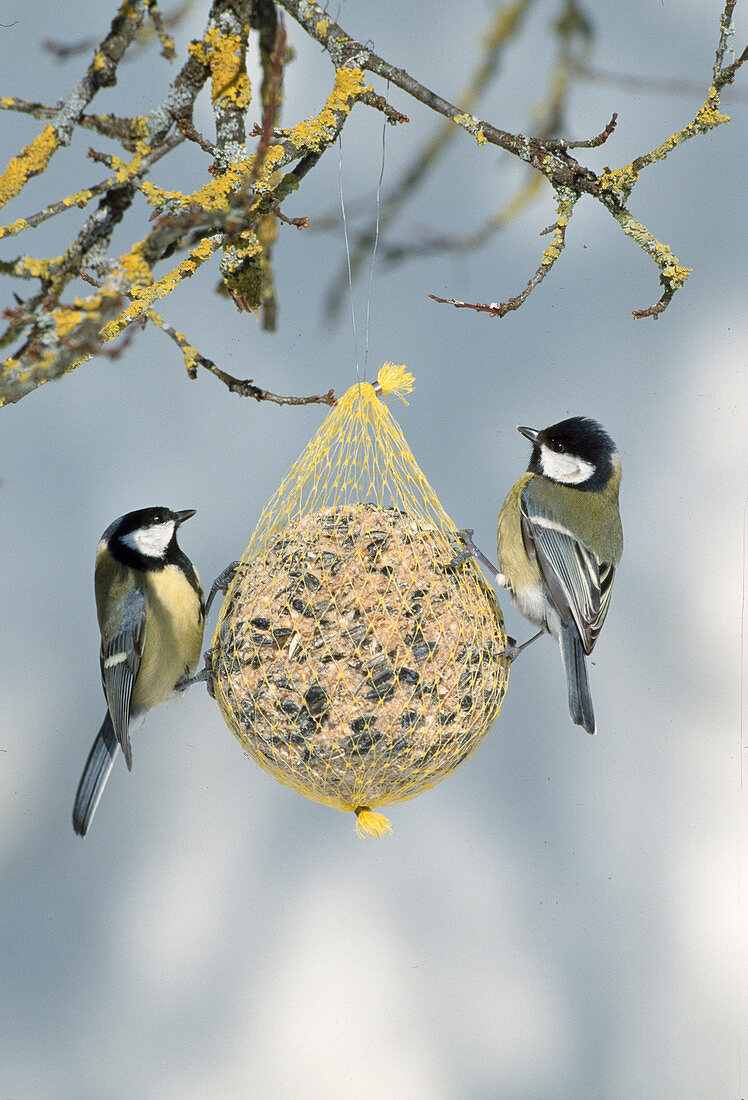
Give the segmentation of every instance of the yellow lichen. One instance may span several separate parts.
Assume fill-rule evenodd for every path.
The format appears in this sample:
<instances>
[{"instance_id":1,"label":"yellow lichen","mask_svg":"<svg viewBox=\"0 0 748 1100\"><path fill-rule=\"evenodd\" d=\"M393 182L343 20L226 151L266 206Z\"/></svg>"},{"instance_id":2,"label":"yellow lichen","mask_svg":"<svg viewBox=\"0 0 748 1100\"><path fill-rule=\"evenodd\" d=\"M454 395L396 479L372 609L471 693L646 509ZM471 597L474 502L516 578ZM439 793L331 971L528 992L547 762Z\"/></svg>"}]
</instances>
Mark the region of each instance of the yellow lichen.
<instances>
[{"instance_id":1,"label":"yellow lichen","mask_svg":"<svg viewBox=\"0 0 748 1100\"><path fill-rule=\"evenodd\" d=\"M151 151L151 147L145 136L141 136L134 144L134 155L129 161L125 161L112 154L110 158L110 164L115 173L116 180L121 183L127 182L141 170L143 157ZM138 118L134 120L137 129L143 134L147 127L146 119Z\"/></svg>"},{"instance_id":2,"label":"yellow lichen","mask_svg":"<svg viewBox=\"0 0 748 1100\"><path fill-rule=\"evenodd\" d=\"M602 190L611 192L620 198L625 199L632 189L638 177L638 171L634 168L632 163L621 168L611 169L606 169L599 178L600 185Z\"/></svg>"},{"instance_id":3,"label":"yellow lichen","mask_svg":"<svg viewBox=\"0 0 748 1100\"><path fill-rule=\"evenodd\" d=\"M625 201L636 183L641 168L657 161L665 159L674 148L695 135L705 132L721 124L730 122L730 118L719 111L719 94L712 84L705 102L697 113L694 119L679 131L671 135L657 147L637 160L637 168L632 164L616 169L607 168L599 178L601 188L614 194Z\"/></svg>"},{"instance_id":4,"label":"yellow lichen","mask_svg":"<svg viewBox=\"0 0 748 1100\"><path fill-rule=\"evenodd\" d=\"M730 122L731 117L718 111L718 104L719 100L715 89L712 87L710 94L704 104L700 109L695 118L694 123L698 128L709 129L721 124L726 124Z\"/></svg>"},{"instance_id":5,"label":"yellow lichen","mask_svg":"<svg viewBox=\"0 0 748 1100\"><path fill-rule=\"evenodd\" d=\"M27 228L28 224L27 219L20 219L0 228L0 239L15 235Z\"/></svg>"},{"instance_id":6,"label":"yellow lichen","mask_svg":"<svg viewBox=\"0 0 748 1100\"><path fill-rule=\"evenodd\" d=\"M363 92L372 90L370 85L366 85L363 71L358 67L337 69L333 88L326 105L331 110L349 113L355 101Z\"/></svg>"},{"instance_id":7,"label":"yellow lichen","mask_svg":"<svg viewBox=\"0 0 748 1100\"><path fill-rule=\"evenodd\" d=\"M89 189L85 189L66 197L62 200L63 206L70 207L74 205L80 207L84 207L90 200L93 196L93 192Z\"/></svg>"},{"instance_id":8,"label":"yellow lichen","mask_svg":"<svg viewBox=\"0 0 748 1100\"><path fill-rule=\"evenodd\" d=\"M184 208L195 206L206 212L217 211L228 213L230 209L229 196L238 191L254 176L253 188L258 194L278 185L277 163L284 157L283 146L273 144L262 153L232 162L221 176L208 182L191 194L163 189L144 179L140 187L148 203L156 207L171 203Z\"/></svg>"},{"instance_id":9,"label":"yellow lichen","mask_svg":"<svg viewBox=\"0 0 748 1100\"><path fill-rule=\"evenodd\" d=\"M37 278L46 282L51 282L57 268L63 261L63 255L47 259L39 259L31 257L22 257L15 263L13 274L21 278L26 277Z\"/></svg>"},{"instance_id":10,"label":"yellow lichen","mask_svg":"<svg viewBox=\"0 0 748 1100\"><path fill-rule=\"evenodd\" d=\"M187 343L181 345L184 358L186 370L191 376L195 373L199 360L199 353L195 348Z\"/></svg>"},{"instance_id":11,"label":"yellow lichen","mask_svg":"<svg viewBox=\"0 0 748 1100\"><path fill-rule=\"evenodd\" d=\"M2 381L2 394L0 398L0 407L17 400L27 392L63 374L69 373L82 363L92 358L93 351L83 352L62 369L59 362L60 348L48 347L37 351L38 356L30 365L17 358L11 357L0 363L0 377ZM54 325L54 334L60 344L67 348L74 348L76 338L80 340L82 346L91 346L95 339L95 326L120 302L120 295L116 290L104 288L89 298L73 300L75 308L59 306L52 310L49 315Z\"/></svg>"},{"instance_id":12,"label":"yellow lichen","mask_svg":"<svg viewBox=\"0 0 748 1100\"><path fill-rule=\"evenodd\" d=\"M188 49L189 54L197 61L208 68L208 63L207 52L203 41L199 40L197 41L192 41L189 46Z\"/></svg>"},{"instance_id":13,"label":"yellow lichen","mask_svg":"<svg viewBox=\"0 0 748 1100\"><path fill-rule=\"evenodd\" d=\"M255 180L254 187L256 192L276 188L279 184L279 162L284 158L284 151L282 145L270 145L264 154L260 153L254 154L247 159L247 164ZM284 175L283 179L288 178Z\"/></svg>"},{"instance_id":14,"label":"yellow lichen","mask_svg":"<svg viewBox=\"0 0 748 1100\"><path fill-rule=\"evenodd\" d=\"M152 281L151 267L143 260L142 240L131 252L127 252L119 258L118 265L132 287L138 284L146 284Z\"/></svg>"},{"instance_id":15,"label":"yellow lichen","mask_svg":"<svg viewBox=\"0 0 748 1100\"><path fill-rule=\"evenodd\" d=\"M93 192L87 188L63 198L58 205L68 208L75 205L82 208L88 203L93 196ZM0 228L0 239L12 236L22 231L30 226L28 219L20 219L16 221Z\"/></svg>"},{"instance_id":16,"label":"yellow lichen","mask_svg":"<svg viewBox=\"0 0 748 1100\"><path fill-rule=\"evenodd\" d=\"M44 172L51 158L58 146L58 136L52 124L47 124L41 132L17 157L12 158L0 179L0 209L12 198L18 195L29 178Z\"/></svg>"},{"instance_id":17,"label":"yellow lichen","mask_svg":"<svg viewBox=\"0 0 748 1100\"><path fill-rule=\"evenodd\" d=\"M317 152L324 148L334 135L338 126L338 117L340 113L349 114L355 101L366 91L372 90L370 86L365 84L364 74L360 68L345 68L336 70L334 85L324 107L318 116L300 123L293 127L289 135L291 141L297 148L301 147Z\"/></svg>"},{"instance_id":18,"label":"yellow lichen","mask_svg":"<svg viewBox=\"0 0 748 1100\"><path fill-rule=\"evenodd\" d=\"M667 281L673 290L680 288L686 281L692 270L681 266L669 247L653 238L643 225L632 217L627 210L614 212L614 216L621 226L624 232L634 240L660 267L663 279Z\"/></svg>"},{"instance_id":19,"label":"yellow lichen","mask_svg":"<svg viewBox=\"0 0 748 1100\"><path fill-rule=\"evenodd\" d=\"M245 45L247 29L245 27L245 39L237 35L223 32L220 28L214 26L209 28L203 40L190 45L189 52L199 61L211 70L211 100L214 105L220 100L228 100L239 109L247 109L251 98L251 86L245 63Z\"/></svg>"},{"instance_id":20,"label":"yellow lichen","mask_svg":"<svg viewBox=\"0 0 748 1100\"><path fill-rule=\"evenodd\" d=\"M67 336L74 331L77 326L83 322L86 316L85 312L67 308L61 308L54 311L53 315L55 320L57 333L59 337Z\"/></svg>"},{"instance_id":21,"label":"yellow lichen","mask_svg":"<svg viewBox=\"0 0 748 1100\"><path fill-rule=\"evenodd\" d=\"M4 389L11 391L20 386L39 386L50 379L44 375L53 368L56 361L56 353L51 350L45 350L34 364L33 369L23 369L21 361L11 357L0 363L4 377ZM7 397L3 395L0 399L0 408L14 400L14 396Z\"/></svg>"},{"instance_id":22,"label":"yellow lichen","mask_svg":"<svg viewBox=\"0 0 748 1100\"><path fill-rule=\"evenodd\" d=\"M102 342L107 342L115 338L134 320L145 312L156 301L168 295L182 280L191 276L212 254L219 245L218 239L205 238L189 252L188 256L162 278L146 286L134 285L131 289L132 303L115 318L104 326L101 332ZM140 242L123 260L121 264L124 268L127 262L134 262L144 242Z\"/></svg>"},{"instance_id":23,"label":"yellow lichen","mask_svg":"<svg viewBox=\"0 0 748 1100\"><path fill-rule=\"evenodd\" d=\"M176 191L169 191L155 185L148 181L143 181L140 188L150 205L159 206L169 201L176 201L181 205L188 206L194 204L207 211L228 210L227 197L247 178L251 160L232 162L226 172L189 195Z\"/></svg>"}]
</instances>

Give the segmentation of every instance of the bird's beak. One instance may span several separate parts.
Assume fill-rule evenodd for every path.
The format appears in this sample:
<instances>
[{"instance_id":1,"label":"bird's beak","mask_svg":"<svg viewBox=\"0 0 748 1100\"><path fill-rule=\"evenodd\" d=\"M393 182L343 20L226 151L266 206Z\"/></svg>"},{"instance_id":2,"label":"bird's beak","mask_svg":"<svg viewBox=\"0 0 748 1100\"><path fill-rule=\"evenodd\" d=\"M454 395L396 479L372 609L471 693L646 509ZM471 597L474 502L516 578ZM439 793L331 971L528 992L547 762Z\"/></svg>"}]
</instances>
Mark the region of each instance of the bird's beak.
<instances>
[{"instance_id":1,"label":"bird's beak","mask_svg":"<svg viewBox=\"0 0 748 1100\"><path fill-rule=\"evenodd\" d=\"M196 514L196 509L189 509L181 511L175 513L176 517L176 525L178 526Z\"/></svg>"},{"instance_id":2,"label":"bird's beak","mask_svg":"<svg viewBox=\"0 0 748 1100\"><path fill-rule=\"evenodd\" d=\"M517 426L517 430L534 445L537 443L537 438L539 433L538 430L525 426Z\"/></svg>"}]
</instances>

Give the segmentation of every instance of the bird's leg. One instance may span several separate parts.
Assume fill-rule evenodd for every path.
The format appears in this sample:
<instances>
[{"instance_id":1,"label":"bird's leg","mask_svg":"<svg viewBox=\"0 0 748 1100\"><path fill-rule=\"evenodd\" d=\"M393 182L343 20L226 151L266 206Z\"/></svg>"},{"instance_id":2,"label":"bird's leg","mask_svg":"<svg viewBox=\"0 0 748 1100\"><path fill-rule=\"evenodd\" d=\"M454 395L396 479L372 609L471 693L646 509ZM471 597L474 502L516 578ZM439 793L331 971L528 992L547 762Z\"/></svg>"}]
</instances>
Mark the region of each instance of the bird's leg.
<instances>
[{"instance_id":1,"label":"bird's leg","mask_svg":"<svg viewBox=\"0 0 748 1100\"><path fill-rule=\"evenodd\" d=\"M471 557L487 567L497 585L503 588L507 588L505 577L479 549L473 539L474 529L461 529L456 532L457 536L464 545L464 549L456 553L446 567L453 568L462 564Z\"/></svg>"},{"instance_id":2,"label":"bird's leg","mask_svg":"<svg viewBox=\"0 0 748 1100\"><path fill-rule=\"evenodd\" d=\"M543 634L547 632L542 629L521 645L517 645L513 639L507 638L510 643L498 656L511 662L514 661L519 654L533 642Z\"/></svg>"},{"instance_id":3,"label":"bird's leg","mask_svg":"<svg viewBox=\"0 0 748 1100\"><path fill-rule=\"evenodd\" d=\"M182 691L197 683L205 682L209 695L213 698L215 698L213 687L213 660L215 652L214 648L210 648L204 652L204 661L203 668L193 676L185 678L177 683L175 690Z\"/></svg>"},{"instance_id":4,"label":"bird's leg","mask_svg":"<svg viewBox=\"0 0 748 1100\"><path fill-rule=\"evenodd\" d=\"M213 601L218 592L226 592L232 581L241 563L240 561L234 561L227 566L216 578L213 583L205 605L205 613L206 619Z\"/></svg>"}]
</instances>

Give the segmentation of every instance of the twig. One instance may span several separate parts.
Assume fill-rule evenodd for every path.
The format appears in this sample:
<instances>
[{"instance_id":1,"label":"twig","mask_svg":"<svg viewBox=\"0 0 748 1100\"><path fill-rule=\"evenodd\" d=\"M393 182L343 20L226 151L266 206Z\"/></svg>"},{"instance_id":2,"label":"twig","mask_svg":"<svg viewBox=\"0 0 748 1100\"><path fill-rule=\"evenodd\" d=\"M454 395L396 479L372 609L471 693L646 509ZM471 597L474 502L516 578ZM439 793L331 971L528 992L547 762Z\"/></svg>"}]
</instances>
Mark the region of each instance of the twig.
<instances>
[{"instance_id":1,"label":"twig","mask_svg":"<svg viewBox=\"0 0 748 1100\"><path fill-rule=\"evenodd\" d=\"M309 223L308 216L303 216L291 218L284 215L278 206L274 206L272 212L275 217L282 222L300 230L309 228ZM270 195L265 196L270 198Z\"/></svg>"},{"instance_id":2,"label":"twig","mask_svg":"<svg viewBox=\"0 0 748 1100\"><path fill-rule=\"evenodd\" d=\"M538 181L543 178L535 175L529 182L521 186L517 195L504 202L498 211L473 231L462 236L439 234L426 243L404 244L400 233L397 245L384 244L381 251L382 261L391 263L409 256L441 251L466 251L484 245L539 193ZM459 96L459 102L469 108L478 102L499 66L505 49L519 28L532 0L517 0L512 5L498 4L494 18L485 37L485 52L475 72ZM571 18L558 25L559 40L558 54L548 79L549 95L535 110L543 110L543 119L539 124L539 138L548 140L563 128L563 117L573 64L575 41L580 34L586 40L590 29ZM460 130L449 120L443 122L414 158L383 204L379 216L380 237L384 234L410 196L426 177L428 169L460 134ZM350 265L351 276L355 276L370 253L375 233L375 223L371 223L358 234L351 252ZM348 283L348 262L335 277L327 294L326 308L328 315L334 316L342 300L342 294Z\"/></svg>"},{"instance_id":3,"label":"twig","mask_svg":"<svg viewBox=\"0 0 748 1100\"><path fill-rule=\"evenodd\" d=\"M734 64L723 70L723 61L729 38L733 32L733 15L737 0L727 0L720 21L720 37L715 56L715 63L713 69L713 83L718 90L726 83L731 83L735 73L745 59L746 51Z\"/></svg>"},{"instance_id":4,"label":"twig","mask_svg":"<svg viewBox=\"0 0 748 1100\"><path fill-rule=\"evenodd\" d=\"M429 293L429 297L440 303L449 304L457 308L465 308L487 313L492 317L504 317L507 313L517 310L527 299L532 291L542 282L553 266L564 248L566 231L573 209L579 197L567 189L559 189L557 196L557 207L558 217L555 225L543 231L543 235L552 231L554 235L551 244L544 250L542 262L521 293L501 303L469 303L455 299L445 299Z\"/></svg>"},{"instance_id":5,"label":"twig","mask_svg":"<svg viewBox=\"0 0 748 1100\"><path fill-rule=\"evenodd\" d=\"M404 70L392 65L371 51L368 47L349 36L314 0L278 0L279 4L295 19L312 38L325 48L336 67L356 67L376 74L389 81L432 110L450 120L474 136L479 145L488 143L496 145L513 154L545 174L554 185L565 186L573 183L577 189L594 192L596 182L594 173L582 167L562 149L549 151L544 143L534 138L505 131L466 112L420 83Z\"/></svg>"},{"instance_id":6,"label":"twig","mask_svg":"<svg viewBox=\"0 0 748 1100\"><path fill-rule=\"evenodd\" d=\"M181 132L187 140L191 141L198 145L201 149L213 157L216 157L216 146L197 131L191 119L184 116L177 118L177 124Z\"/></svg>"},{"instance_id":7,"label":"twig","mask_svg":"<svg viewBox=\"0 0 748 1100\"><path fill-rule=\"evenodd\" d=\"M382 76L436 112L450 119L474 136L479 145L494 144L518 157L545 176L557 192L563 188L574 192L577 197L587 193L602 203L623 229L658 265L665 290L655 308L636 312L634 316L657 316L687 279L689 272L666 245L662 244L628 211L624 205L643 167L664 158L675 146L728 120L727 116L719 113L719 89L732 78L746 57L746 52L732 66L721 68L728 37L732 30L731 19L736 0L727 0L721 20L721 33L714 70L714 79L705 103L693 120L651 152L640 157L624 168L604 171L600 176L570 156L568 143L548 141L507 132L458 108L414 79L406 72L393 66L345 33L314 0L277 0L330 55L336 66L350 65ZM484 307L498 316L520 303L543 276L538 271L521 295L504 303ZM588 146L601 143L609 135L607 127L598 138L582 144ZM470 308L466 302L461 307Z\"/></svg>"},{"instance_id":8,"label":"twig","mask_svg":"<svg viewBox=\"0 0 748 1100\"><path fill-rule=\"evenodd\" d=\"M161 15L157 7L156 0L146 0L148 12L158 39L161 45L161 56L170 61L175 59L176 54L175 47L173 38L168 34L165 28L165 24L166 20Z\"/></svg>"},{"instance_id":9,"label":"twig","mask_svg":"<svg viewBox=\"0 0 748 1100\"><path fill-rule=\"evenodd\" d=\"M60 105L53 119L31 143L25 147L17 157L12 158L0 179L0 208L17 195L29 179L44 172L53 156L59 148L69 144L74 130L86 107L99 89L115 83L117 64L134 38L141 24L145 9L145 0L124 0L108 34L95 54L84 77Z\"/></svg>"},{"instance_id":10,"label":"twig","mask_svg":"<svg viewBox=\"0 0 748 1100\"><path fill-rule=\"evenodd\" d=\"M129 160L106 154L112 179L63 199L5 229L5 236L39 224L73 206L99 200L61 258L23 257L0 265L2 271L39 281L38 292L10 313L11 327L0 343L26 338L19 352L0 365L0 404L11 402L101 351L102 344L119 337L220 249L224 284L240 303L263 310L263 323L271 323L276 307L270 255L279 220L304 225L281 214L281 206L335 141L358 101L382 111L391 122L405 119L366 83L366 73L376 74L447 119L441 134L469 132L480 147L493 145L512 154L550 183L559 198L559 215L541 265L521 294L502 303L481 306L451 299L455 305L501 315L523 303L560 255L573 202L586 194L602 204L622 229L658 265L663 292L659 302L635 316L658 316L689 275L666 244L659 243L625 205L643 168L665 158L676 146L729 120L719 110L719 91L732 80L748 53L724 66L735 0L725 0L711 88L695 119L650 152L624 166L595 173L571 156L571 149L598 147L612 135L615 117L598 136L576 142L560 140L562 95L554 94L546 136L512 134L467 112L475 102L469 88L461 109L349 37L314 0L276 0L327 51L336 69L332 88L318 114L284 130L277 128L285 47L274 0L212 0L203 37L191 43L188 57L163 99L144 118L110 119L84 113L97 92L116 83L119 66L148 16L165 47L166 39L154 0L121 0L117 15L78 83L58 107L3 98L0 108L30 113L46 122L39 135L11 160L0 178L0 207L18 195L29 180L45 171L54 155L80 126L116 139L129 152ZM187 194L157 186L145 177L153 163L188 137L212 158L209 181ZM250 87L246 69L249 26L260 33L263 109L257 149L249 155L244 147ZM140 192L156 212L154 224L116 259L106 256L115 230ZM473 83L479 88L500 57L501 47L533 1L516 0L502 7L486 61ZM209 82L217 132L215 146L196 131L193 122L195 100ZM61 302L62 289L89 267L103 277L90 296L71 305ZM571 70L570 16L559 64L559 85L566 88ZM170 270L157 276L155 265L186 246L190 251ZM224 381L255 397L267 392L226 374ZM422 166L442 148L437 141L423 153ZM270 395L257 399L307 402Z\"/></svg>"},{"instance_id":11,"label":"twig","mask_svg":"<svg viewBox=\"0 0 748 1100\"><path fill-rule=\"evenodd\" d=\"M174 55L174 46L173 41L164 28L178 24L193 4L195 0L186 0L172 8L169 12L162 16L155 8L154 0L146 0L150 8L149 14L154 25L154 29L162 46L161 55L168 60L172 60ZM58 42L53 40L45 40L41 46L61 61L84 52L96 46L97 38L89 37L73 43ZM142 28L139 37L144 40L149 38L146 29Z\"/></svg>"},{"instance_id":12,"label":"twig","mask_svg":"<svg viewBox=\"0 0 748 1100\"><path fill-rule=\"evenodd\" d=\"M275 28L275 39L272 51L266 59L262 122L260 129L260 141L256 150L245 191L254 186L262 171L274 133L274 128L282 99L283 73L283 64L287 38L285 27L281 20Z\"/></svg>"},{"instance_id":13,"label":"twig","mask_svg":"<svg viewBox=\"0 0 748 1100\"><path fill-rule=\"evenodd\" d=\"M230 392L241 396L254 398L258 402L267 401L280 405L304 405L316 403L334 406L337 400L332 389L325 394L317 394L304 397L278 395L258 386L250 379L241 380L236 378L219 368L214 361L200 354L187 340L184 334L176 330L160 315L151 309L146 316L172 339L183 353L188 374L194 380L197 376L197 366L201 366L217 377L226 385Z\"/></svg>"},{"instance_id":14,"label":"twig","mask_svg":"<svg viewBox=\"0 0 748 1100\"><path fill-rule=\"evenodd\" d=\"M546 140L547 147L552 148L574 149L585 148L595 148L600 146L605 143L615 130L617 123L618 113L614 112L609 122L601 133L590 139L574 141L566 141L562 139L550 139Z\"/></svg>"},{"instance_id":15,"label":"twig","mask_svg":"<svg viewBox=\"0 0 748 1100\"><path fill-rule=\"evenodd\" d=\"M82 114L77 124L81 128L92 131L102 136L118 141L127 151L134 151L139 137L138 129L136 120L109 115L96 115ZM59 113L59 108L14 97L0 97L0 110L29 114L38 119L55 120Z\"/></svg>"},{"instance_id":16,"label":"twig","mask_svg":"<svg viewBox=\"0 0 748 1100\"><path fill-rule=\"evenodd\" d=\"M748 47L746 47L740 56L733 63L722 70L715 82L715 86L720 89L727 84L731 84L737 71L748 59ZM741 96L741 99L746 98Z\"/></svg>"},{"instance_id":17,"label":"twig","mask_svg":"<svg viewBox=\"0 0 748 1100\"><path fill-rule=\"evenodd\" d=\"M239 310L250 312L261 310L263 330L275 331L278 309L272 265L272 246L276 233L276 226L272 216L279 206L270 191L265 197L269 200L270 213L249 223L244 231L225 247L220 267L223 284ZM263 113L258 135L260 139L244 181L231 204L248 210L252 209L254 191L266 165L282 95L283 65L286 41L285 27L282 22L273 21L274 41L270 54L261 49L264 70L263 91ZM270 22L264 25L264 43L267 48ZM263 20L269 20L269 14L262 11Z\"/></svg>"},{"instance_id":18,"label":"twig","mask_svg":"<svg viewBox=\"0 0 748 1100\"><path fill-rule=\"evenodd\" d=\"M74 207L85 207L90 199L107 191L112 185L113 180L109 178L56 202L50 204L42 210L0 228L0 240L12 236L28 228L34 228L53 217ZM20 276L30 278L35 277L28 271Z\"/></svg>"},{"instance_id":19,"label":"twig","mask_svg":"<svg viewBox=\"0 0 748 1100\"><path fill-rule=\"evenodd\" d=\"M366 91L361 98L362 102L383 114L389 124L394 125L409 123L410 119L406 115L392 107L383 96L377 94L372 91Z\"/></svg>"}]
</instances>

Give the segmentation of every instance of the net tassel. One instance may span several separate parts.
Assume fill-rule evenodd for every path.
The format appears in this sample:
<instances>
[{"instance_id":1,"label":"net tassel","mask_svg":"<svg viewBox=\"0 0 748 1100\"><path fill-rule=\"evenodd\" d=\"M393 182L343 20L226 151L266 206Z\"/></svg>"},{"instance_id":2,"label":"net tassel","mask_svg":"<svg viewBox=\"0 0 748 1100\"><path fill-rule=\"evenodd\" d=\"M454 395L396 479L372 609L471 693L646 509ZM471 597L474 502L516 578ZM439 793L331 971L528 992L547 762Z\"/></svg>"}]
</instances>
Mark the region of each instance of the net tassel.
<instances>
[{"instance_id":1,"label":"net tassel","mask_svg":"<svg viewBox=\"0 0 748 1100\"><path fill-rule=\"evenodd\" d=\"M365 805L355 808L356 820L356 831L360 837L368 837L378 839L387 833L392 833L391 825L387 817L380 813L375 812Z\"/></svg>"}]
</instances>

